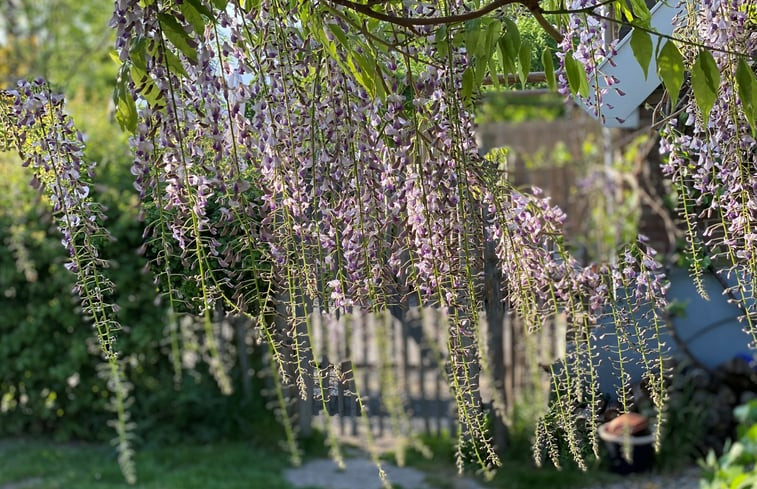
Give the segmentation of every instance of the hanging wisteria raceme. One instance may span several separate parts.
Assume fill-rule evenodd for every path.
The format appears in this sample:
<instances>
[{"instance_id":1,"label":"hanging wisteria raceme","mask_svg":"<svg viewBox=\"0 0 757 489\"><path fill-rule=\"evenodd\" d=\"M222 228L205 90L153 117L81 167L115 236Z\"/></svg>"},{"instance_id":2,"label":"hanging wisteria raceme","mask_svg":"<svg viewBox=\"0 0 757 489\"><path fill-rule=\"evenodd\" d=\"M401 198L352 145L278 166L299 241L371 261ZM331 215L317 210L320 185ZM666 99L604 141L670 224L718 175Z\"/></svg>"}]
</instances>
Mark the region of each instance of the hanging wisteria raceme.
<instances>
[{"instance_id":1,"label":"hanging wisteria raceme","mask_svg":"<svg viewBox=\"0 0 757 489\"><path fill-rule=\"evenodd\" d=\"M219 300L238 312L253 310L262 317L267 308L259 302L250 303L249 297L257 297L261 270L257 269L253 254L258 231L255 224L257 212L256 195L249 190L255 178L248 167L249 151L244 149L252 129L245 115L245 103L251 98L246 86L238 84L246 65L227 63L234 39L219 39L218 29L229 29L229 18L224 11L218 12L217 24L203 25L198 37L202 42L187 41L191 62L182 63L169 46L167 33L185 28L175 19L160 13L158 4L142 7L138 1L118 4L112 21L118 32L117 46L133 79L127 83L130 97L143 99L132 141L136 158L132 170L146 210L149 237L160 282L175 309L200 313L205 324L206 346L212 372L224 392L230 392L231 388L212 329L212 313ZM187 279L197 286L195 290L179 290Z\"/></svg>"},{"instance_id":2,"label":"hanging wisteria raceme","mask_svg":"<svg viewBox=\"0 0 757 489\"><path fill-rule=\"evenodd\" d=\"M309 338L302 328L302 312L315 300L336 314L350 313L353 306L377 312L401 301L408 294L406 276L413 276L422 301L434 301L455 307L456 336L472 334L469 317L473 299L467 298L466 278L459 264L458 243L465 241L452 145L452 123L437 123L438 112L446 112L444 76L432 69L392 81L392 91L412 90L417 93L410 111L405 108L406 96L396 93L376 101L339 67L340 59L299 47L315 43L298 28L295 15L283 15L273 22L265 6L256 15L217 13L216 24L208 24L188 53L167 51L163 31L177 28L152 6L143 8L137 3L121 4L113 23L119 30L119 44L127 69L142 69L128 87L142 102L133 142L137 158L133 171L148 209L157 215L150 224L159 269L170 298L179 303L170 262L176 248L188 278L198 282L200 308L207 315L213 301L222 298L239 312L254 309L253 299L261 318L269 311L259 303L283 302L287 325L284 331L266 331L265 336L274 347L284 346L294 350L295 381L306 398ZM234 266L245 261L256 268L253 250L266 254L277 272L267 277L271 289L240 293L245 286ZM469 398L464 424L482 440L485 436L479 405L470 396L471 386L463 385L456 392ZM454 369L456 382L470 382L465 373L477 359L458 337L461 368ZM226 221L237 230L243 229L247 247L235 248L234 232L220 231L227 248L219 252L215 227ZM261 189L261 219L251 201L238 195L251 186ZM210 223L207 211L209 201L216 204L221 219ZM251 31L262 34L261 46L248 46ZM464 151L475 150L468 123ZM255 166L238 181L228 181L243 173L251 163ZM279 355L282 376L290 372ZM135 29L122 18L132 19L142 27ZM183 66L171 62L171 56L183 58ZM228 290L237 297L223 297ZM219 38L218 28L227 32Z\"/></svg>"},{"instance_id":3,"label":"hanging wisteria raceme","mask_svg":"<svg viewBox=\"0 0 757 489\"><path fill-rule=\"evenodd\" d=\"M587 437L595 456L599 454L595 435L599 410L598 359L600 336L613 336L615 340L609 349L614 368L619 374L617 396L624 412L633 408L629 395L631 379L627 372L632 363L640 363L645 373L646 385L657 411L656 441L660 442L664 420L665 382L667 350L660 337L666 303L666 282L659 263L654 260L655 252L647 246L643 236L626 250L615 266L597 265L582 266L567 251L562 242L564 214L539 195L541 191L536 188L531 196L510 190L507 199L487 197L495 219L489 223L489 233L497 244L497 253L506 282L507 296L529 328L537 331L552 318L562 314L570 326L567 354L559 367L550 366L554 393L559 393L552 402L549 413L540 421L535 442L536 461L540 463L544 450L555 465L559 466L559 454L556 449L564 440L574 460L584 468L583 447ZM579 420L585 420L586 425L579 429Z\"/></svg>"},{"instance_id":4,"label":"hanging wisteria raceme","mask_svg":"<svg viewBox=\"0 0 757 489\"><path fill-rule=\"evenodd\" d=\"M715 93L709 113L701 109L696 88L682 103L682 116L668 122L662 132L661 152L666 156L662 171L671 178L679 195L680 212L686 225L692 273L704 298L706 293L701 285L701 276L709 267L721 276L725 284L725 292L739 309L747 331L757 341L757 304L754 299L757 268L757 145L745 111L750 101L742 99L739 83L743 85L746 72L753 70L748 61L738 59L734 52L757 54L757 24L749 16L749 0L708 0L697 5L689 16L697 21L681 26L679 31L682 36L718 48L711 53L721 77L713 82ZM705 55L694 53L689 61L695 65L704 64Z\"/></svg>"},{"instance_id":5,"label":"hanging wisteria raceme","mask_svg":"<svg viewBox=\"0 0 757 489\"><path fill-rule=\"evenodd\" d=\"M397 60L398 72L385 99L375 99L339 66L346 60L324 54L299 26L295 13L271 19L268 10L278 10L276 5L264 5L255 15L218 13L215 19L229 39L219 39L216 25L209 25L191 48L195 61L183 51L172 55L183 58L186 80L174 78L179 67L172 66L161 32L172 27L153 8L133 3L115 18L134 18L145 30L132 30L129 24L113 20L119 31L119 46L133 46L121 56L134 67L136 54L154 77L129 82L133 95L143 100L134 142L138 159L133 172L143 193L151 182L150 206L154 206L159 216L151 227L158 246L158 264L167 267L171 250L178 245L182 259L200 283L202 304L221 298L225 287L238 293L241 284L234 282L234 260L226 254L212 265L209 257L219 253L212 237L215 232L207 217L207 203L215 198L221 214L238 229L261 228L246 235L252 248L266 253L276 272L269 277L277 301L283 301L289 330L266 333L267 339L294 349L295 379L305 397L309 338L303 336L301 312L316 300L327 309L343 315L355 307L377 312L399 303L411 292L418 292L421 302L435 302L451 311L451 351L458 360L452 370L464 424L476 439L485 439L484 423L469 375L478 357L464 338L474 333L471 323L478 306L468 287L479 252L471 247L463 258L459 244L469 242L464 221L473 208L461 198L458 173L469 171L459 166L454 153L475 156L469 115L465 124L438 118L450 114L446 73L433 66L415 75L403 59ZM227 205L218 198L228 187L221 166L245 168L252 163L254 168L243 183L261 189L261 219L234 202ZM250 44L250 31L261 34L260 45L236 51L227 43L246 39ZM249 296L260 302L261 290L234 302L240 310L250 309ZM217 128L225 123L227 137L221 137ZM479 461L494 457L490 447ZM410 108L406 107L408 89L413 93ZM244 111L229 103L249 103ZM449 78L459 85L459 70ZM166 267L169 288L173 271ZM236 255L250 253L250 249L233 251ZM224 231L223 240L234 240Z\"/></svg>"},{"instance_id":6,"label":"hanging wisteria raceme","mask_svg":"<svg viewBox=\"0 0 757 489\"><path fill-rule=\"evenodd\" d=\"M610 302L618 339L616 352L616 369L625 375L626 368L623 357L623 348L632 349L634 354L640 357L643 374L643 383L658 414L655 424L655 443L658 450L662 439L662 431L665 419L664 407L667 396L666 378L669 374L666 360L668 351L663 338L663 331L666 326L665 311L667 306L666 295L667 285L663 279L662 267L655 259L656 252L646 244L646 239L642 236L638 244L625 251L612 275L612 289L615 295ZM632 401L626 379L622 379L617 395L625 412L630 408Z\"/></svg>"},{"instance_id":7,"label":"hanging wisteria raceme","mask_svg":"<svg viewBox=\"0 0 757 489\"><path fill-rule=\"evenodd\" d=\"M603 106L603 95L619 81L613 76L601 72L600 67L606 60L613 64L612 57L618 53L614 49L619 39L608 37L608 24L591 14L597 14L603 17L607 17L611 7L592 0L573 0L567 4L567 9L576 12L567 14L562 29L564 36L558 45L557 56L559 60L559 68L556 73L559 93L567 96L578 93L579 98L592 112L594 117L605 123L605 116L602 112Z\"/></svg>"},{"instance_id":8,"label":"hanging wisteria raceme","mask_svg":"<svg viewBox=\"0 0 757 489\"><path fill-rule=\"evenodd\" d=\"M111 407L117 416L113 423L118 435L119 462L126 480L132 483L137 480L132 456L129 414L127 410L127 400L130 387L126 380L116 349L116 335L122 328L115 316L119 308L110 300L114 285L103 272L109 263L100 256L100 247L111 238L102 225L104 218L102 208L89 196L94 165L84 160L84 136L75 129L72 119L64 112L64 101L62 95L54 94L44 80L37 79L32 82L19 82L17 89L0 92L0 133L6 135L4 150L14 150L33 173L32 185L43 190L50 202L57 227L62 236L61 243L70 255L65 267L75 273L76 280L73 293L81 299L82 310L94 327L102 355L107 365L107 384L112 393Z\"/></svg>"}]
</instances>

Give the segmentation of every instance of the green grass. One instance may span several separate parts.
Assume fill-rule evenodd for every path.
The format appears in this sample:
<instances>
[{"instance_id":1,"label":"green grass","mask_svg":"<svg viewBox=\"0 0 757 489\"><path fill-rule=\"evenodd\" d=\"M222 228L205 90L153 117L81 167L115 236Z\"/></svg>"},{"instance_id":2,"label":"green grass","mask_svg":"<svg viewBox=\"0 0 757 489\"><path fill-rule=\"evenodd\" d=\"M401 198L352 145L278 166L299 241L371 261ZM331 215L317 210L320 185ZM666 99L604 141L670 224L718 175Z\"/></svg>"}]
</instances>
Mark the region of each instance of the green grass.
<instances>
[{"instance_id":1,"label":"green grass","mask_svg":"<svg viewBox=\"0 0 757 489\"><path fill-rule=\"evenodd\" d=\"M38 489L111 489L132 487L150 489L248 489L252 488L281 489L292 489L281 474L289 464L287 454L275 448L270 449L243 443L221 443L205 446L180 445L175 447L143 449L137 452L136 458L138 474L137 486L127 486L120 473L113 449L100 445L78 444L60 444L42 441L24 440L0 440L0 489L18 482L20 487Z\"/></svg>"}]
</instances>

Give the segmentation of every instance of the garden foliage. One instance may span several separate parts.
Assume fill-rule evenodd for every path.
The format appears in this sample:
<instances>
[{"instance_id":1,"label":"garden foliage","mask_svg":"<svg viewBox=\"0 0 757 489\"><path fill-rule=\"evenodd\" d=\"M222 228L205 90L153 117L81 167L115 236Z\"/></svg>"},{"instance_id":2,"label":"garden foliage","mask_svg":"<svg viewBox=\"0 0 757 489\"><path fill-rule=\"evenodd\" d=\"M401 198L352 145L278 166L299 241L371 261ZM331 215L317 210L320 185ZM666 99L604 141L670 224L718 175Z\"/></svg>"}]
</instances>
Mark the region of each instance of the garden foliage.
<instances>
[{"instance_id":1,"label":"garden foliage","mask_svg":"<svg viewBox=\"0 0 757 489\"><path fill-rule=\"evenodd\" d=\"M704 489L747 489L757 486L757 438L757 401L753 400L736 408L733 413L739 422L737 440L727 442L722 456L717 457L714 451L710 451L705 460L700 462L705 471L705 476L700 487Z\"/></svg>"}]
</instances>

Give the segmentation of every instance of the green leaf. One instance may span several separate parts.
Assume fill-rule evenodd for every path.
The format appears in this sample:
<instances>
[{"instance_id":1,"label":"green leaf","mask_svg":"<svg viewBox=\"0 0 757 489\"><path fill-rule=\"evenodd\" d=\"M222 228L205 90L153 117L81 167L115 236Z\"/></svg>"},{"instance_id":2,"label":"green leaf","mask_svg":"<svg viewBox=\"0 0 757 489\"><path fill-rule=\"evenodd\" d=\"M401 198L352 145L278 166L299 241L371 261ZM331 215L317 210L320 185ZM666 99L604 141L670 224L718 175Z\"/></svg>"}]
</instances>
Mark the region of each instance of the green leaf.
<instances>
[{"instance_id":1,"label":"green leaf","mask_svg":"<svg viewBox=\"0 0 757 489\"><path fill-rule=\"evenodd\" d=\"M201 36L204 35L205 26L205 22L201 13L192 5L187 0L183 3L179 4L179 8L182 14L189 23L191 24L194 31Z\"/></svg>"},{"instance_id":2,"label":"green leaf","mask_svg":"<svg viewBox=\"0 0 757 489\"><path fill-rule=\"evenodd\" d=\"M212 0L213 5L218 9L221 10L225 10L228 0Z\"/></svg>"},{"instance_id":3,"label":"green leaf","mask_svg":"<svg viewBox=\"0 0 757 489\"><path fill-rule=\"evenodd\" d=\"M437 51L440 57L447 58L449 51L449 47L447 33L447 25L443 25L436 30L435 39Z\"/></svg>"},{"instance_id":4,"label":"green leaf","mask_svg":"<svg viewBox=\"0 0 757 489\"><path fill-rule=\"evenodd\" d=\"M634 56L639 63L644 73L645 80L648 77L648 72L653 53L653 45L651 37L649 33L638 28L634 28L631 35L630 45Z\"/></svg>"},{"instance_id":5,"label":"green leaf","mask_svg":"<svg viewBox=\"0 0 757 489\"><path fill-rule=\"evenodd\" d=\"M754 73L744 58L740 57L736 73L736 78L738 86L738 93L740 98L744 113L752 129L753 135L757 133L757 80Z\"/></svg>"},{"instance_id":6,"label":"green leaf","mask_svg":"<svg viewBox=\"0 0 757 489\"><path fill-rule=\"evenodd\" d=\"M215 18L211 10L204 5L201 0L186 0L184 1L190 4L200 13L205 16L210 20L215 21ZM244 2L248 4L252 2ZM247 5L244 6L247 7Z\"/></svg>"},{"instance_id":7,"label":"green leaf","mask_svg":"<svg viewBox=\"0 0 757 489\"><path fill-rule=\"evenodd\" d=\"M358 67L355 63L356 59L354 56L348 56L346 65L351 74L366 90L372 98L375 94L373 81L361 70Z\"/></svg>"},{"instance_id":8,"label":"green leaf","mask_svg":"<svg viewBox=\"0 0 757 489\"><path fill-rule=\"evenodd\" d=\"M585 70L582 66L579 72L580 76L580 82L579 93L585 98L589 98L589 91L588 76Z\"/></svg>"},{"instance_id":9,"label":"green leaf","mask_svg":"<svg viewBox=\"0 0 757 489\"><path fill-rule=\"evenodd\" d=\"M140 37L133 42L129 51L129 59L133 65L143 70L147 71L146 54L146 43L147 45L146 38Z\"/></svg>"},{"instance_id":10,"label":"green leaf","mask_svg":"<svg viewBox=\"0 0 757 489\"><path fill-rule=\"evenodd\" d=\"M120 66L124 63L123 62L120 58L119 54L117 53L115 49L111 49L108 53L111 59L119 66Z\"/></svg>"},{"instance_id":11,"label":"green leaf","mask_svg":"<svg viewBox=\"0 0 757 489\"><path fill-rule=\"evenodd\" d=\"M170 15L163 13L157 14L162 30L166 37L171 43L175 47L185 55L189 59L194 62L198 61L196 50L193 46L194 42L181 25L177 22L175 18Z\"/></svg>"},{"instance_id":12,"label":"green leaf","mask_svg":"<svg viewBox=\"0 0 757 489\"><path fill-rule=\"evenodd\" d=\"M161 109L165 107L165 103L161 91L147 72L132 64L130 72L132 80L133 80L135 89L151 108L156 109Z\"/></svg>"},{"instance_id":13,"label":"green leaf","mask_svg":"<svg viewBox=\"0 0 757 489\"><path fill-rule=\"evenodd\" d=\"M714 103L717 98L717 94L720 84L720 73L716 62L713 57L708 51L702 50L699 53L692 68L691 77L692 87L697 105L702 112L703 118L703 123L706 125L709 119L709 115Z\"/></svg>"},{"instance_id":14,"label":"green leaf","mask_svg":"<svg viewBox=\"0 0 757 489\"><path fill-rule=\"evenodd\" d=\"M327 26L338 43L347 51L346 62L341 61L341 57L334 50L330 53L340 66L350 72L355 79L363 86L372 97L377 95L383 92L383 87L377 87L378 80L376 70L375 60L371 57L359 53L355 48L357 46L363 47L355 41L339 26L335 24L328 24ZM370 49L364 48L363 53L371 53Z\"/></svg>"},{"instance_id":15,"label":"green leaf","mask_svg":"<svg viewBox=\"0 0 757 489\"><path fill-rule=\"evenodd\" d=\"M489 24L487 28L486 37L486 50L489 56L496 50L497 44L502 34L502 24L498 19L493 19Z\"/></svg>"},{"instance_id":16,"label":"green leaf","mask_svg":"<svg viewBox=\"0 0 757 489\"><path fill-rule=\"evenodd\" d=\"M635 22L646 27L649 25L649 21L651 18L651 14L645 0L630 0L631 7L632 7L635 19Z\"/></svg>"},{"instance_id":17,"label":"green leaf","mask_svg":"<svg viewBox=\"0 0 757 489\"><path fill-rule=\"evenodd\" d=\"M488 59L478 59L474 65L474 86L476 90L480 89L481 85L486 74L489 66Z\"/></svg>"},{"instance_id":18,"label":"green leaf","mask_svg":"<svg viewBox=\"0 0 757 489\"><path fill-rule=\"evenodd\" d=\"M122 129L134 133L136 129L137 121L137 112L135 103L130 97L126 96L127 97L119 97L117 101L115 116L116 120Z\"/></svg>"},{"instance_id":19,"label":"green leaf","mask_svg":"<svg viewBox=\"0 0 757 489\"><path fill-rule=\"evenodd\" d=\"M350 45L349 41L348 41L346 33L336 24L331 23L327 25L329 29L334 35L337 39L344 47L349 49Z\"/></svg>"},{"instance_id":20,"label":"green leaf","mask_svg":"<svg viewBox=\"0 0 757 489\"><path fill-rule=\"evenodd\" d=\"M122 130L126 130L132 133L134 133L136 129L136 123L137 119L136 106L133 100L126 98L123 99L119 98L116 107L115 118Z\"/></svg>"},{"instance_id":21,"label":"green leaf","mask_svg":"<svg viewBox=\"0 0 757 489\"><path fill-rule=\"evenodd\" d=\"M630 10L625 2L615 2L616 9L616 13L619 18L621 13L625 18L628 23L633 22L634 18L631 9Z\"/></svg>"},{"instance_id":22,"label":"green leaf","mask_svg":"<svg viewBox=\"0 0 757 489\"><path fill-rule=\"evenodd\" d=\"M377 67L376 61L371 55L370 51L364 51L368 54L363 54L355 52L350 54L352 58L354 58L360 68L363 85L370 94L374 97L378 96L382 98L385 96L383 85L380 78L380 73Z\"/></svg>"},{"instance_id":23,"label":"green leaf","mask_svg":"<svg viewBox=\"0 0 757 489\"><path fill-rule=\"evenodd\" d=\"M515 74L517 71L515 67L515 60L510 56L509 51L505 37L501 37L499 41L499 51L503 73L505 77L510 73Z\"/></svg>"},{"instance_id":24,"label":"green leaf","mask_svg":"<svg viewBox=\"0 0 757 489\"><path fill-rule=\"evenodd\" d=\"M184 67L180 59L176 54L169 50L165 52L167 65L172 72L180 74L185 78L188 78L189 76Z\"/></svg>"},{"instance_id":25,"label":"green leaf","mask_svg":"<svg viewBox=\"0 0 757 489\"><path fill-rule=\"evenodd\" d=\"M556 80L554 70L554 65L552 52L549 47L545 47L542 53L541 58L545 73L546 81L549 88L552 91L556 90Z\"/></svg>"},{"instance_id":26,"label":"green leaf","mask_svg":"<svg viewBox=\"0 0 757 489\"><path fill-rule=\"evenodd\" d=\"M481 42L482 34L480 27L480 19L474 19L465 23L465 47L468 54L473 57L480 57L481 51L481 47L484 43Z\"/></svg>"},{"instance_id":27,"label":"green leaf","mask_svg":"<svg viewBox=\"0 0 757 489\"><path fill-rule=\"evenodd\" d=\"M115 89L113 97L116 108L115 115L116 120L122 129L134 133L136 129L137 121L137 112L136 105L129 92L127 86L129 76L129 63L122 65L117 76Z\"/></svg>"},{"instance_id":28,"label":"green leaf","mask_svg":"<svg viewBox=\"0 0 757 489\"><path fill-rule=\"evenodd\" d=\"M667 41L658 54L657 59L658 73L671 98L672 106L676 105L684 77L684 68L683 59L678 49L673 42Z\"/></svg>"},{"instance_id":29,"label":"green leaf","mask_svg":"<svg viewBox=\"0 0 757 489\"><path fill-rule=\"evenodd\" d=\"M527 40L523 40L520 47L519 56L519 76L522 88L525 88L527 81L528 74L530 73L531 63L531 43Z\"/></svg>"},{"instance_id":30,"label":"green leaf","mask_svg":"<svg viewBox=\"0 0 757 489\"><path fill-rule=\"evenodd\" d=\"M127 85L126 84L129 78L130 63L128 61L121 65L116 76L116 81L113 96L113 100L116 104L118 99L122 93L129 93L126 89Z\"/></svg>"},{"instance_id":31,"label":"green leaf","mask_svg":"<svg viewBox=\"0 0 757 489\"><path fill-rule=\"evenodd\" d=\"M497 89L501 88L500 87L499 74L497 67L496 60L492 57L490 57L488 62L490 75L492 81L492 85Z\"/></svg>"},{"instance_id":32,"label":"green leaf","mask_svg":"<svg viewBox=\"0 0 757 489\"><path fill-rule=\"evenodd\" d=\"M588 98L588 83L586 79L586 73L583 68L573 56L573 52L569 51L565 56L565 67L568 79L570 89L573 94L579 94L585 98Z\"/></svg>"},{"instance_id":33,"label":"green leaf","mask_svg":"<svg viewBox=\"0 0 757 489\"><path fill-rule=\"evenodd\" d=\"M327 54L339 63L341 62L340 58L337 55L337 48L336 43L331 40L327 35L325 29L319 19L314 17L311 21L313 25L311 25L310 31L318 40L325 49Z\"/></svg>"},{"instance_id":34,"label":"green leaf","mask_svg":"<svg viewBox=\"0 0 757 489\"><path fill-rule=\"evenodd\" d=\"M753 399L744 404L741 405L733 409L734 416L741 424L752 423L757 422L757 399Z\"/></svg>"},{"instance_id":35,"label":"green leaf","mask_svg":"<svg viewBox=\"0 0 757 489\"><path fill-rule=\"evenodd\" d=\"M474 86L474 74L470 66L463 72L462 79L462 96L465 101L468 102L471 100L473 92Z\"/></svg>"},{"instance_id":36,"label":"green leaf","mask_svg":"<svg viewBox=\"0 0 757 489\"><path fill-rule=\"evenodd\" d=\"M505 17L504 20L506 27L506 31L503 37L503 44L500 44L506 49L510 59L514 62L517 60L520 52L521 40L520 34L517 25L509 18Z\"/></svg>"},{"instance_id":37,"label":"green leaf","mask_svg":"<svg viewBox=\"0 0 757 489\"><path fill-rule=\"evenodd\" d=\"M521 43L521 37L517 26L510 18L503 18L506 27L504 35L501 36L498 43L500 52L501 61L503 69L503 73L506 77L509 74L517 75L519 71L519 58Z\"/></svg>"},{"instance_id":38,"label":"green leaf","mask_svg":"<svg viewBox=\"0 0 757 489\"><path fill-rule=\"evenodd\" d=\"M735 476L730 482L729 489L747 489L755 486L749 483L749 479L750 479L749 475L745 473L742 473Z\"/></svg>"},{"instance_id":39,"label":"green leaf","mask_svg":"<svg viewBox=\"0 0 757 489\"><path fill-rule=\"evenodd\" d=\"M753 442L757 441L757 424L752 424L746 431L746 433L742 437L749 441Z\"/></svg>"}]
</instances>

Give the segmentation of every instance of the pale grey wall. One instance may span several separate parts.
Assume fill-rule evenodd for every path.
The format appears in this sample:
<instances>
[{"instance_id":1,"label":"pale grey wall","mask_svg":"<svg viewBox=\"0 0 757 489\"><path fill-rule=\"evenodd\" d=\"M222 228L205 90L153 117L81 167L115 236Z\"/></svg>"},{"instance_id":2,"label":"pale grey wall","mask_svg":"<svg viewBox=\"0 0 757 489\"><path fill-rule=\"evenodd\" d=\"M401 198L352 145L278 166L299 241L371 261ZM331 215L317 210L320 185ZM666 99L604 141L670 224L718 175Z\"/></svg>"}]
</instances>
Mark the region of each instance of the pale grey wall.
<instances>
[{"instance_id":1,"label":"pale grey wall","mask_svg":"<svg viewBox=\"0 0 757 489\"><path fill-rule=\"evenodd\" d=\"M671 285L668 296L670 300L679 300L686 304L685 315L674 319L674 325L681 339L685 341L691 351L704 365L713 368L738 355L753 355L750 346L751 336L747 334L738 319L739 311L734 305L728 304L727 297L722 294L723 288L714 276L705 276L705 287L709 294L709 301L702 299L697 292L687 270L678 268L672 270L669 275ZM605 348L616 341L610 325L598 329L600 363L599 372L600 390L614 395L620 374L612 361L612 356ZM639 380L643 370L638 366L632 366L627 369L633 381ZM666 334L665 341L670 348L671 355L680 355L675 343L670 336Z\"/></svg>"}]
</instances>

